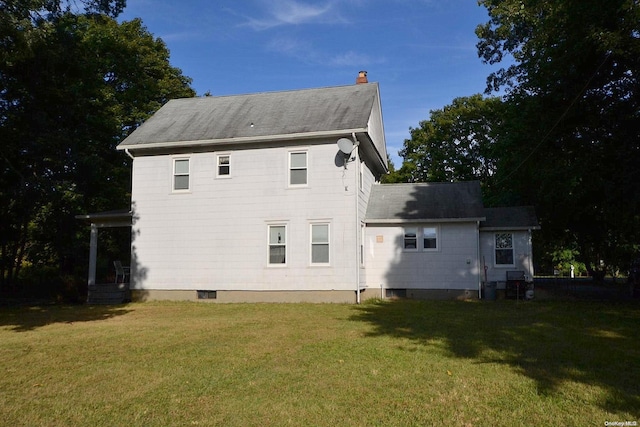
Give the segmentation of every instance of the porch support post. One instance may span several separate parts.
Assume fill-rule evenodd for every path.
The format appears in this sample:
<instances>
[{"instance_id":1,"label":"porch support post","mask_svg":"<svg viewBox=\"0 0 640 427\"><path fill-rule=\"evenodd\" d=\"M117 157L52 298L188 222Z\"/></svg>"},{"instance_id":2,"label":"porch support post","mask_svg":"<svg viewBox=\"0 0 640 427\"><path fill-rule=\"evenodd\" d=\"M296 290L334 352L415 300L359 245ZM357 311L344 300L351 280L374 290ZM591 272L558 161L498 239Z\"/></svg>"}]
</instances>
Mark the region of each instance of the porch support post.
<instances>
[{"instance_id":1,"label":"porch support post","mask_svg":"<svg viewBox=\"0 0 640 427\"><path fill-rule=\"evenodd\" d=\"M96 276L97 258L97 250L98 232L98 228L96 224L92 222L91 226L90 241L90 255L89 260L88 283L89 286L95 285Z\"/></svg>"}]
</instances>

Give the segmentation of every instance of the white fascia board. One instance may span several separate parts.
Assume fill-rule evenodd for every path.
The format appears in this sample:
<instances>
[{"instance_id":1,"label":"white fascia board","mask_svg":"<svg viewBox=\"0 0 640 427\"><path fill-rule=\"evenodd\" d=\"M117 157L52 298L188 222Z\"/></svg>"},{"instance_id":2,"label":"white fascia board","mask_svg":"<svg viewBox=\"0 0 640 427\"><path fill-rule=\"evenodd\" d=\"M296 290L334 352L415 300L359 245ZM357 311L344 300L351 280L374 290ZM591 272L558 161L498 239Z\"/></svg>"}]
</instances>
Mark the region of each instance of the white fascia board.
<instances>
[{"instance_id":1,"label":"white fascia board","mask_svg":"<svg viewBox=\"0 0 640 427\"><path fill-rule=\"evenodd\" d=\"M365 223L369 225L374 225L379 224L383 225L392 224L406 224L429 223L450 223L473 222L482 221L486 219L485 217L480 217L476 218L453 218L431 219L369 219L365 219Z\"/></svg>"},{"instance_id":2,"label":"white fascia board","mask_svg":"<svg viewBox=\"0 0 640 427\"><path fill-rule=\"evenodd\" d=\"M287 134L243 137L188 141L176 141L152 143L128 144L121 144L116 147L117 150L139 150L165 148L192 147L197 146L210 146L230 144L244 144L279 141L286 141L327 137L335 137L349 135L353 133L365 133L369 131L365 128L358 128L356 129L351 129L324 131L308 132Z\"/></svg>"},{"instance_id":3,"label":"white fascia board","mask_svg":"<svg viewBox=\"0 0 640 427\"><path fill-rule=\"evenodd\" d=\"M375 161L376 159L378 165L383 172L383 174L387 174L389 171L388 167L383 160L381 154L377 149L377 148L371 139L371 138L368 133L363 134L365 135L369 145L373 148L372 149L375 154Z\"/></svg>"},{"instance_id":4,"label":"white fascia board","mask_svg":"<svg viewBox=\"0 0 640 427\"><path fill-rule=\"evenodd\" d=\"M480 226L480 231L488 231L486 232L493 231L520 231L535 230L539 230L542 228L539 226L523 226L517 227L513 226L507 227L484 227Z\"/></svg>"}]
</instances>

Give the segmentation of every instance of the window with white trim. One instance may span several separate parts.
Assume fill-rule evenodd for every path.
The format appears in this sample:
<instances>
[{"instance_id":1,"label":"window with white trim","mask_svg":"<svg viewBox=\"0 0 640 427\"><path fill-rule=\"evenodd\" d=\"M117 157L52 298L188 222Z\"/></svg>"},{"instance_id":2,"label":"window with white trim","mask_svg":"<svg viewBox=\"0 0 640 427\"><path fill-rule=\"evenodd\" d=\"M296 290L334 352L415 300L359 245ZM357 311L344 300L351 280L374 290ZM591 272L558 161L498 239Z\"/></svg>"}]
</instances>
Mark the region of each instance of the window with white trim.
<instances>
[{"instance_id":1,"label":"window with white trim","mask_svg":"<svg viewBox=\"0 0 640 427\"><path fill-rule=\"evenodd\" d=\"M218 154L217 157L217 168L216 177L230 177L230 154Z\"/></svg>"},{"instance_id":2,"label":"window with white trim","mask_svg":"<svg viewBox=\"0 0 640 427\"><path fill-rule=\"evenodd\" d=\"M296 151L292 152L289 152L289 186L302 186L307 185L308 181L307 155L308 155L307 151Z\"/></svg>"},{"instance_id":3,"label":"window with white trim","mask_svg":"<svg viewBox=\"0 0 640 427\"><path fill-rule=\"evenodd\" d=\"M317 223L315 224L311 224L311 264L329 264L330 256L330 228L328 223Z\"/></svg>"},{"instance_id":4,"label":"window with white trim","mask_svg":"<svg viewBox=\"0 0 640 427\"><path fill-rule=\"evenodd\" d=\"M423 227L422 233L423 241L423 251L438 251L438 227Z\"/></svg>"},{"instance_id":5,"label":"window with white trim","mask_svg":"<svg viewBox=\"0 0 640 427\"><path fill-rule=\"evenodd\" d=\"M404 235L403 248L408 251L416 251L418 242L417 231L417 227L409 227L404 229Z\"/></svg>"},{"instance_id":6,"label":"window with white trim","mask_svg":"<svg viewBox=\"0 0 640 427\"><path fill-rule=\"evenodd\" d=\"M268 225L268 265L286 265L286 236L287 228L285 224Z\"/></svg>"},{"instance_id":7,"label":"window with white trim","mask_svg":"<svg viewBox=\"0 0 640 427\"><path fill-rule=\"evenodd\" d=\"M513 235L512 233L495 233L495 264L498 266L514 266L514 258Z\"/></svg>"},{"instance_id":8,"label":"window with white trim","mask_svg":"<svg viewBox=\"0 0 640 427\"><path fill-rule=\"evenodd\" d=\"M185 191L189 190L190 186L190 162L189 158L174 158L173 161L173 191Z\"/></svg>"}]
</instances>

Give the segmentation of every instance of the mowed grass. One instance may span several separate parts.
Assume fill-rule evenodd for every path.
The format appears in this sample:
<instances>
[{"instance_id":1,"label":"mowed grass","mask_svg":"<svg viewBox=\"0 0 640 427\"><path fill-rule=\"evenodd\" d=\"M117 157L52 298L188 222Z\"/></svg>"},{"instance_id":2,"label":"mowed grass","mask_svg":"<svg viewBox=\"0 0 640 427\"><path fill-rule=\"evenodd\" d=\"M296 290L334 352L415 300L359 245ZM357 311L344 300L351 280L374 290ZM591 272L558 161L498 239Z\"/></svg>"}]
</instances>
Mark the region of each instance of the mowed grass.
<instances>
[{"instance_id":1,"label":"mowed grass","mask_svg":"<svg viewBox=\"0 0 640 427\"><path fill-rule=\"evenodd\" d=\"M640 421L640 307L636 304L555 301L444 302L395 301L366 303L362 305L147 303L111 307L89 306L57 306L0 308L0 425L15 426L396 426L453 425L470 426L505 425L603 425L607 421Z\"/></svg>"}]
</instances>

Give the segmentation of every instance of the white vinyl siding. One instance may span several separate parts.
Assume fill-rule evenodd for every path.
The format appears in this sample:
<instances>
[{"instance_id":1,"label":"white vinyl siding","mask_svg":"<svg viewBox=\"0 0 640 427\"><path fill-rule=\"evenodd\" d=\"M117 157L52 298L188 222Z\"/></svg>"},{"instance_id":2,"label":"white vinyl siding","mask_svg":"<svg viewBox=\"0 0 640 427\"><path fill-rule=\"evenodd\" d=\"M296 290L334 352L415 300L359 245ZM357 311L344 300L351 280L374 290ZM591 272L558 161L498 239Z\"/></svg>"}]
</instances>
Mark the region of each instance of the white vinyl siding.
<instances>
[{"instance_id":1,"label":"white vinyl siding","mask_svg":"<svg viewBox=\"0 0 640 427\"><path fill-rule=\"evenodd\" d=\"M354 190L357 168L344 169L335 165L335 141L327 139L326 144L290 147L247 148L231 151L231 147L223 147L217 152L192 153L188 155L141 156L136 158L134 169L135 251L131 263L134 289L244 290L248 289L270 291L355 290L358 225L354 217L356 210ZM330 223L329 264L311 265L311 249L310 224ZM306 151L310 187L289 187L289 153ZM188 158L190 162L190 197L175 197L179 192L172 193L173 158ZM284 264L269 264L268 225L286 225ZM231 178L217 179L217 154L230 154ZM345 182L349 183L349 192L344 191Z\"/></svg>"},{"instance_id":2,"label":"white vinyl siding","mask_svg":"<svg viewBox=\"0 0 640 427\"><path fill-rule=\"evenodd\" d=\"M184 191L189 190L190 186L190 162L189 158L174 158L173 161L173 185L172 187L173 191Z\"/></svg>"},{"instance_id":3,"label":"white vinyl siding","mask_svg":"<svg viewBox=\"0 0 640 427\"><path fill-rule=\"evenodd\" d=\"M367 225L365 232L366 236L365 249L367 287L405 289L477 289L479 277L477 227L476 223L464 223L440 223L435 225L438 230L437 251L421 251L422 227L433 227L434 225L421 224L415 227L402 227L402 225ZM409 231L411 245L413 245L413 233L418 232L418 249L405 249L405 237Z\"/></svg>"},{"instance_id":4,"label":"white vinyl siding","mask_svg":"<svg viewBox=\"0 0 640 427\"><path fill-rule=\"evenodd\" d=\"M308 158L307 160L308 152L306 151L297 151L289 153L289 186L303 186L307 185L308 181Z\"/></svg>"},{"instance_id":5,"label":"white vinyl siding","mask_svg":"<svg viewBox=\"0 0 640 427\"><path fill-rule=\"evenodd\" d=\"M329 264L330 260L330 231L329 224L311 224L311 264L315 265L320 264Z\"/></svg>"}]
</instances>

